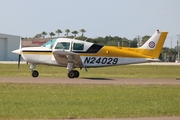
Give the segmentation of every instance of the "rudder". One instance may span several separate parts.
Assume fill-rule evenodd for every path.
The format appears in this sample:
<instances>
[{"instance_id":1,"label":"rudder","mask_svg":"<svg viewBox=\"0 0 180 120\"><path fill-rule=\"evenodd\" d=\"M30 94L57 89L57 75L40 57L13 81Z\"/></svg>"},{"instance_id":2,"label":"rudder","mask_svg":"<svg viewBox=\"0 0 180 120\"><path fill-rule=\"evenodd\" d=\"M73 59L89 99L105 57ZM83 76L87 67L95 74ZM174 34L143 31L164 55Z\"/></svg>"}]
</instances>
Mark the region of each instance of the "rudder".
<instances>
[{"instance_id":1,"label":"rudder","mask_svg":"<svg viewBox=\"0 0 180 120\"><path fill-rule=\"evenodd\" d=\"M158 29L149 40L146 42L145 43L143 46L139 47L139 49L144 49L142 52L143 55L146 55L150 57L151 58L158 58L159 56L165 41L166 37L168 33L169 32L160 32Z\"/></svg>"}]
</instances>

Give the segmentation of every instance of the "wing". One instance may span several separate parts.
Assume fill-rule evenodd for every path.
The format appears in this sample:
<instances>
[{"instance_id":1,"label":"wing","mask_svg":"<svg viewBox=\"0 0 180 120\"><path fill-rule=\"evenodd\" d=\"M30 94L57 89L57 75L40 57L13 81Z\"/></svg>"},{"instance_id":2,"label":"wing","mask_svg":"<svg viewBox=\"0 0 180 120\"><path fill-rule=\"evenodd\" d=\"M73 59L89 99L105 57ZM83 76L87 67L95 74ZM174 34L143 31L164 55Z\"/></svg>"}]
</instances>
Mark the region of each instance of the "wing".
<instances>
[{"instance_id":1,"label":"wing","mask_svg":"<svg viewBox=\"0 0 180 120\"><path fill-rule=\"evenodd\" d=\"M73 63L73 68L82 68L83 66L82 60L81 59L79 55L79 54L74 53L72 52L61 50L54 50L53 53L55 60L60 64L64 66L67 66L67 63Z\"/></svg>"}]
</instances>

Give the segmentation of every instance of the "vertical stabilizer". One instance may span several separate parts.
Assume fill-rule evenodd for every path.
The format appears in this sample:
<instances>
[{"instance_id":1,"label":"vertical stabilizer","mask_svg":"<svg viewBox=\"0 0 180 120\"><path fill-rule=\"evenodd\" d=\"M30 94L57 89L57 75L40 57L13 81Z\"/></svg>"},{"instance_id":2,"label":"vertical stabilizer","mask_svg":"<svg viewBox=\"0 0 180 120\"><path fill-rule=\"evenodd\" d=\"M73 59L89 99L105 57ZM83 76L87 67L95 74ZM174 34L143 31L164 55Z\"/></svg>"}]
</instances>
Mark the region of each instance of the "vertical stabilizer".
<instances>
[{"instance_id":1,"label":"vertical stabilizer","mask_svg":"<svg viewBox=\"0 0 180 120\"><path fill-rule=\"evenodd\" d=\"M140 47L139 48L139 49L143 49L142 52L143 55L146 55L151 57L152 58L158 58L162 49L162 48L164 44L164 42L168 33L169 32L160 32L158 29L153 35L146 43L145 41L145 44Z\"/></svg>"}]
</instances>

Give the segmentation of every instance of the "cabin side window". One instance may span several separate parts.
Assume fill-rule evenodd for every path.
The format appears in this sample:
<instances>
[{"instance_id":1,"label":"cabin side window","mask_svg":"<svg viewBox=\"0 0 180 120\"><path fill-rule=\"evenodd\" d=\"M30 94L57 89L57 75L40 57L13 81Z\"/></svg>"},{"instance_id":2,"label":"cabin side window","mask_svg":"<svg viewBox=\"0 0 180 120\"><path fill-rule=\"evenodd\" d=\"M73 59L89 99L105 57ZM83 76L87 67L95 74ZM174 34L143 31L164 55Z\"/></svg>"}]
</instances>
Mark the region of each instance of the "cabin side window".
<instances>
[{"instance_id":1,"label":"cabin side window","mask_svg":"<svg viewBox=\"0 0 180 120\"><path fill-rule=\"evenodd\" d=\"M84 50L84 44L82 43L74 43L73 46L73 50Z\"/></svg>"},{"instance_id":2,"label":"cabin side window","mask_svg":"<svg viewBox=\"0 0 180 120\"><path fill-rule=\"evenodd\" d=\"M70 42L58 42L56 45L55 49L62 49L69 50L70 46Z\"/></svg>"}]
</instances>

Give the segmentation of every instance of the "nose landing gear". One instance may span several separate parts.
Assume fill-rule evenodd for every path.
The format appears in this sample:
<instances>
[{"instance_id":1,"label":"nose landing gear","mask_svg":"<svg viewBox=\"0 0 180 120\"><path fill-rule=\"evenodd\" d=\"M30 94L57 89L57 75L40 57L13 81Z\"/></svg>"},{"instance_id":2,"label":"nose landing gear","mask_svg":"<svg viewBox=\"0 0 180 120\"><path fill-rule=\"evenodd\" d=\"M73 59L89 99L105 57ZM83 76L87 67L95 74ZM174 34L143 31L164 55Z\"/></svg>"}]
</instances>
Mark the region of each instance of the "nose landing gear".
<instances>
[{"instance_id":1,"label":"nose landing gear","mask_svg":"<svg viewBox=\"0 0 180 120\"><path fill-rule=\"evenodd\" d=\"M39 72L37 70L33 70L32 73L32 77L38 77L39 76Z\"/></svg>"},{"instance_id":2,"label":"nose landing gear","mask_svg":"<svg viewBox=\"0 0 180 120\"><path fill-rule=\"evenodd\" d=\"M39 76L39 72L37 70L33 70L37 67L36 66L35 64L31 64L30 67L31 72L32 70L32 77L38 77Z\"/></svg>"}]
</instances>

